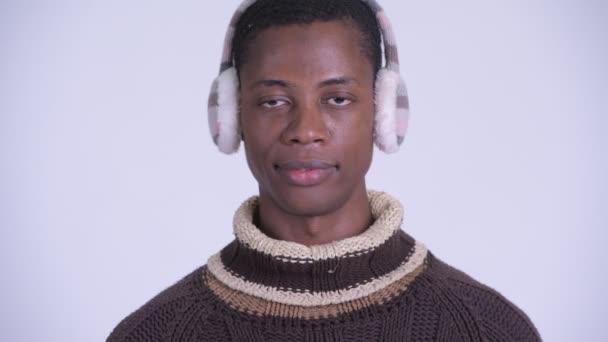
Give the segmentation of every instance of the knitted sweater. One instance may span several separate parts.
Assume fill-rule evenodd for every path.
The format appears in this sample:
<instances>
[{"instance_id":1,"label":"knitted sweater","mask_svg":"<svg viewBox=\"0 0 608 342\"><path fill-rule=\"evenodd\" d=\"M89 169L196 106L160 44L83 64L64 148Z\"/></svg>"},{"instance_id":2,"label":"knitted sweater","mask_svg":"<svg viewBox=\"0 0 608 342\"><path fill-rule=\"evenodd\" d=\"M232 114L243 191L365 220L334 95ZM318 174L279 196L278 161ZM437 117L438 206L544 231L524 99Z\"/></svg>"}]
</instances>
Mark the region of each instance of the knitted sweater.
<instances>
[{"instance_id":1,"label":"knitted sweater","mask_svg":"<svg viewBox=\"0 0 608 342\"><path fill-rule=\"evenodd\" d=\"M290 341L498 341L528 342L541 341L539 334L525 313L500 294L440 260L422 244L400 229L403 218L403 209L398 201L385 193L370 191L368 195L374 223L360 235L323 245L309 246L270 238L252 223L258 202L256 196L248 200L237 210L234 219L235 240L209 259L207 263L162 292L122 321L109 336L107 342L147 341L249 341L253 342Z\"/></svg>"}]
</instances>

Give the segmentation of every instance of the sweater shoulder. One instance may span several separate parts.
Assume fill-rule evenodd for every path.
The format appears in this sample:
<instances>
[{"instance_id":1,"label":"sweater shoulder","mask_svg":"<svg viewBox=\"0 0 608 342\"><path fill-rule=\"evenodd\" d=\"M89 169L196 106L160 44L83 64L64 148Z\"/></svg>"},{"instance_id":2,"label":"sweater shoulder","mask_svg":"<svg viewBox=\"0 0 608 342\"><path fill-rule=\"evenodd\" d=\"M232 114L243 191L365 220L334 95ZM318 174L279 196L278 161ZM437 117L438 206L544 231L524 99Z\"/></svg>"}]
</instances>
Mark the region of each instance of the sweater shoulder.
<instances>
[{"instance_id":1,"label":"sweater shoulder","mask_svg":"<svg viewBox=\"0 0 608 342\"><path fill-rule=\"evenodd\" d=\"M208 292L203 280L203 273L206 265L198 268L175 283L162 291L121 321L112 331L107 339L108 342L162 341L171 331L173 327L182 317L186 311L191 310L193 306L200 306L199 312L207 307Z\"/></svg>"},{"instance_id":2,"label":"sweater shoulder","mask_svg":"<svg viewBox=\"0 0 608 342\"><path fill-rule=\"evenodd\" d=\"M479 330L481 337L488 341L497 341L540 342L541 338L536 328L526 313L494 288L480 282L464 272L444 262L431 253L429 253L428 281L432 284L437 294L444 299L444 305L452 305L461 307L469 316L473 323Z\"/></svg>"}]
</instances>

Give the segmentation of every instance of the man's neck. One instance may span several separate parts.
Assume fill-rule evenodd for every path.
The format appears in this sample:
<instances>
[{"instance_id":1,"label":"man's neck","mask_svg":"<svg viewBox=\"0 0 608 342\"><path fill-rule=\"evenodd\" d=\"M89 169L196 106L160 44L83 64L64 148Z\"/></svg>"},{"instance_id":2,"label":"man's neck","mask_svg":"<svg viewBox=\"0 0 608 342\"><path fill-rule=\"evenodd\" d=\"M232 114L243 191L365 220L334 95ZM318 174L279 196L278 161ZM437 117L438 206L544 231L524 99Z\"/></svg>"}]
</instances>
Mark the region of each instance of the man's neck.
<instances>
[{"instance_id":1,"label":"man's neck","mask_svg":"<svg viewBox=\"0 0 608 342\"><path fill-rule=\"evenodd\" d=\"M256 220L258 225L263 232L270 237L280 240L296 242L307 246L323 244L359 235L369 227L373 220L365 187L357 188L350 197L342 206L328 214L317 216L301 216L293 215L284 211L268 196L260 195L260 205Z\"/></svg>"}]
</instances>

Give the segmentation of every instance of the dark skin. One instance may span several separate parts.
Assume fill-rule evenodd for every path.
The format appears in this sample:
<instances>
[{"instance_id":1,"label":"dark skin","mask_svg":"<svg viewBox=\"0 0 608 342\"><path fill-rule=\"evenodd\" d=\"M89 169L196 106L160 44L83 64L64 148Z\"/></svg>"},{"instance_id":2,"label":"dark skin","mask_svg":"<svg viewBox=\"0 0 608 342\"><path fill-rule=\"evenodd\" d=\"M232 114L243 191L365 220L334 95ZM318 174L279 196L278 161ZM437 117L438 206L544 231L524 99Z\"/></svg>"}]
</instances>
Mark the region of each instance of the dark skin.
<instances>
[{"instance_id":1,"label":"dark skin","mask_svg":"<svg viewBox=\"0 0 608 342\"><path fill-rule=\"evenodd\" d=\"M259 185L259 209L257 223L267 235L276 239L297 242L308 246L322 244L358 235L368 228L372 220L366 189L365 176L370 166L373 152L374 72L370 58L364 55L360 43L360 32L347 21L335 21L274 27L261 31L247 47L247 59L240 68L240 121L248 164Z\"/></svg>"}]
</instances>

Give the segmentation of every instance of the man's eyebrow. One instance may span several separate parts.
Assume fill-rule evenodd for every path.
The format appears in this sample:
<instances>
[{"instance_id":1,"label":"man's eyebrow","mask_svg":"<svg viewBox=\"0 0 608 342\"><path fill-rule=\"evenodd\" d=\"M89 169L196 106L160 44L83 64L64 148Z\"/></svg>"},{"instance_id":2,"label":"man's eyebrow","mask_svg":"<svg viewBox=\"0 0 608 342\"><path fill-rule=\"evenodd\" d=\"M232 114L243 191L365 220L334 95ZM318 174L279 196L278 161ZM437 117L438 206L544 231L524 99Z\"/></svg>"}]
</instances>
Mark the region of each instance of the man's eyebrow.
<instances>
[{"instance_id":1,"label":"man's eyebrow","mask_svg":"<svg viewBox=\"0 0 608 342\"><path fill-rule=\"evenodd\" d=\"M358 83L354 78L343 76L340 77L330 78L319 83L319 88L334 85L343 85L353 83Z\"/></svg>"},{"instance_id":2,"label":"man's eyebrow","mask_svg":"<svg viewBox=\"0 0 608 342\"><path fill-rule=\"evenodd\" d=\"M293 86L288 82L283 80L273 79L262 79L254 82L251 86L251 88L260 87L258 86L267 87L275 87L290 88ZM339 76L341 77L336 77L325 80L319 83L318 87L320 88L329 86L334 85L343 85L353 83L358 83L358 81L351 77L343 76Z\"/></svg>"},{"instance_id":3,"label":"man's eyebrow","mask_svg":"<svg viewBox=\"0 0 608 342\"><path fill-rule=\"evenodd\" d=\"M263 79L257 81L252 84L252 88L260 86L267 87L274 87L276 86L285 88L289 88L290 84L287 82L282 80L268 79Z\"/></svg>"}]
</instances>

